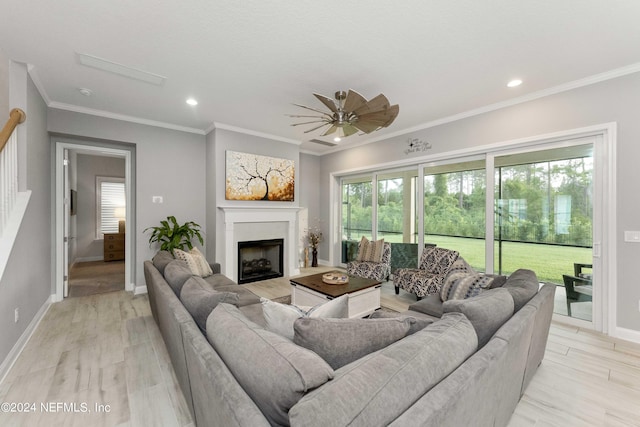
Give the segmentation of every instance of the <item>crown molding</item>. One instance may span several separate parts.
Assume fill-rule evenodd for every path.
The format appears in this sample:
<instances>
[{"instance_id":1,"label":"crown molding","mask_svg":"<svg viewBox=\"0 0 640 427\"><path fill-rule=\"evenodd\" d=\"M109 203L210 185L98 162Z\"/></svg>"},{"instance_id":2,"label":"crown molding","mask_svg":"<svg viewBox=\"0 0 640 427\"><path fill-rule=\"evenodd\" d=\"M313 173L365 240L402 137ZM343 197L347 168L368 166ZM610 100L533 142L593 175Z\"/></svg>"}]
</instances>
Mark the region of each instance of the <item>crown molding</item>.
<instances>
[{"instance_id":1,"label":"crown molding","mask_svg":"<svg viewBox=\"0 0 640 427\"><path fill-rule=\"evenodd\" d=\"M356 143L345 145L339 145L319 155L325 155L401 136L471 117L494 111L534 100L586 86L640 72L640 63L635 63L630 65L563 84L497 103L487 105L482 107L428 122L409 128Z\"/></svg>"},{"instance_id":2,"label":"crown molding","mask_svg":"<svg viewBox=\"0 0 640 427\"><path fill-rule=\"evenodd\" d=\"M168 123L115 113L107 111L81 107L70 104L55 102L49 102L48 106L51 108L69 111L96 116L134 123L173 130L201 135L205 135L205 132L201 129L186 127Z\"/></svg>"},{"instance_id":3,"label":"crown molding","mask_svg":"<svg viewBox=\"0 0 640 427\"><path fill-rule=\"evenodd\" d=\"M260 137L283 142L296 145L300 145L302 141L286 138L279 136L256 131L225 124L217 122L214 122L212 126L207 130L207 134L208 133L215 129L220 129L232 131L249 135Z\"/></svg>"}]
</instances>

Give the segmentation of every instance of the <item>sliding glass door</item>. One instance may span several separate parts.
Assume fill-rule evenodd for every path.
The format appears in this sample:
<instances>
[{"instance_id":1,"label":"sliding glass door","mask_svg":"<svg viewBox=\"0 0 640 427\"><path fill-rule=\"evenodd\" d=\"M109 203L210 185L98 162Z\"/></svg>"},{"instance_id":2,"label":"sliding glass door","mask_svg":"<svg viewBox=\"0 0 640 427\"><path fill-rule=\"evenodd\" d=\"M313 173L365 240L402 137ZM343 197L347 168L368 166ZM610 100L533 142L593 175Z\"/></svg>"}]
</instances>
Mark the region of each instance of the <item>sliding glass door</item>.
<instances>
[{"instance_id":1,"label":"sliding glass door","mask_svg":"<svg viewBox=\"0 0 640 427\"><path fill-rule=\"evenodd\" d=\"M555 313L592 321L592 304L593 190L593 143L495 157L495 191L494 270L502 274L509 274L523 266L536 272L539 281L557 284Z\"/></svg>"}]
</instances>

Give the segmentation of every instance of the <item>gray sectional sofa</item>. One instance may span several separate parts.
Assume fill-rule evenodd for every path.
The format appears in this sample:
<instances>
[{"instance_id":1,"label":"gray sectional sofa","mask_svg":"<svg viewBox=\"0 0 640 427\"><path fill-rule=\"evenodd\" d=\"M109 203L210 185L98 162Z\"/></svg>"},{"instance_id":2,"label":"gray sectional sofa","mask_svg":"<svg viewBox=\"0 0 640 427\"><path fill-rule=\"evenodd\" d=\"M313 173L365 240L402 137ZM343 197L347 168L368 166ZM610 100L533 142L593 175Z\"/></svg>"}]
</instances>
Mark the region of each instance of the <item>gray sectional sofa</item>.
<instances>
[{"instance_id":1,"label":"gray sectional sofa","mask_svg":"<svg viewBox=\"0 0 640 427\"><path fill-rule=\"evenodd\" d=\"M152 312L164 339L183 393L198 426L257 426L280 425L305 426L505 426L543 357L552 314L555 285L540 286L534 273L528 270L519 270L511 275L501 287L486 291L473 298L443 302L422 300L402 314L379 313L366 321L318 319L313 323L296 320L296 333L306 327L322 332L323 321L332 328L379 327L388 318L414 330L391 344L334 369L314 352L268 330L259 298L219 273L214 264L215 275L193 281L169 255L160 253L153 260L145 262L144 269ZM200 312L188 302L189 312L180 298L184 286L197 295L199 286L217 290L217 305L210 314ZM230 297L227 293L238 293L238 298ZM341 334L327 333L329 339Z\"/></svg>"}]
</instances>

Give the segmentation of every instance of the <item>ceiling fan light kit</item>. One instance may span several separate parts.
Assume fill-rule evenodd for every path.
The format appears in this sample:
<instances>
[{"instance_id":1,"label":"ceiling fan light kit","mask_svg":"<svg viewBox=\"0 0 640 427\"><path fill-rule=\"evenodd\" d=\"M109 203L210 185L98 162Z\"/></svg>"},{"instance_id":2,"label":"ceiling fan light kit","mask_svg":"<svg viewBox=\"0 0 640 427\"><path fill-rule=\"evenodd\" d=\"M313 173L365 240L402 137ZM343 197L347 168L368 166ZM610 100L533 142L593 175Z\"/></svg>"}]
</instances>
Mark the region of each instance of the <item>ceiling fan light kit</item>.
<instances>
[{"instance_id":1,"label":"ceiling fan light kit","mask_svg":"<svg viewBox=\"0 0 640 427\"><path fill-rule=\"evenodd\" d=\"M390 125L398 115L399 105L391 105L386 97L381 94L368 101L356 91L350 89L348 92L338 90L335 94L335 100L320 94L312 94L328 108L331 112L325 112L321 110L299 104L293 104L321 115L288 115L295 118L311 118L315 120L292 124L294 126L313 124L320 124L303 132L308 133L323 128L322 137L337 132L338 137L347 137L359 131L367 134Z\"/></svg>"}]
</instances>

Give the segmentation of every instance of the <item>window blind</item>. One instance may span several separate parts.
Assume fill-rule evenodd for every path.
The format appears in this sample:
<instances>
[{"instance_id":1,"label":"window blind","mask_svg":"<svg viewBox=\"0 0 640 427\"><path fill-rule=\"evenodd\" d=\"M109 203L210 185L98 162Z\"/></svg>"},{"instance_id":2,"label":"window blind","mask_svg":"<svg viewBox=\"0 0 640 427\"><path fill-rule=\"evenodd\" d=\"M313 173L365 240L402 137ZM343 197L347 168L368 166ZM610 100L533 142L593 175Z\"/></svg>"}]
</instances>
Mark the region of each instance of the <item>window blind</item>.
<instances>
[{"instance_id":1,"label":"window blind","mask_svg":"<svg viewBox=\"0 0 640 427\"><path fill-rule=\"evenodd\" d=\"M117 233L119 229L118 226L119 221L125 218L116 216L121 212L116 212L116 208L121 211L126 205L125 188L124 182L119 182L100 180L100 184L99 188L100 194L99 201L100 205L98 210L99 214L99 220L98 229L100 234L109 233Z\"/></svg>"}]
</instances>

